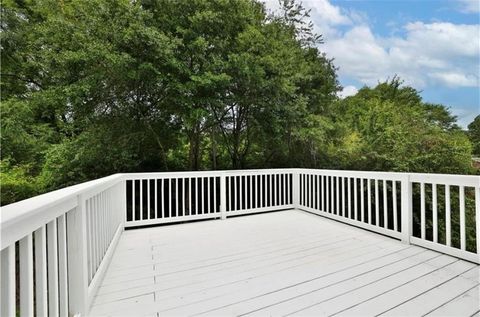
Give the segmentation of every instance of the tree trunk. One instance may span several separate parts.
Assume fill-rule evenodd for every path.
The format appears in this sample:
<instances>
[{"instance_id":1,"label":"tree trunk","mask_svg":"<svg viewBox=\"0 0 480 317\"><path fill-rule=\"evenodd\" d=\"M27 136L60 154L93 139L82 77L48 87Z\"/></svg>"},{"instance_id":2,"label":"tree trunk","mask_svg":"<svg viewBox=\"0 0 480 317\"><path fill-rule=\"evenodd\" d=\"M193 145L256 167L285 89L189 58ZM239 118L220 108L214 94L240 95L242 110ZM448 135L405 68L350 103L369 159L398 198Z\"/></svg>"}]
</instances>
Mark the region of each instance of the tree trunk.
<instances>
[{"instance_id":1,"label":"tree trunk","mask_svg":"<svg viewBox=\"0 0 480 317\"><path fill-rule=\"evenodd\" d=\"M216 170L217 168L217 146L216 141L215 128L212 128L211 130L211 134L212 152L212 170Z\"/></svg>"},{"instance_id":2,"label":"tree trunk","mask_svg":"<svg viewBox=\"0 0 480 317\"><path fill-rule=\"evenodd\" d=\"M200 137L200 133L199 124L197 123L192 130L188 133L189 137L189 162L190 170L195 171L199 170L200 168L200 144L201 142Z\"/></svg>"}]
</instances>

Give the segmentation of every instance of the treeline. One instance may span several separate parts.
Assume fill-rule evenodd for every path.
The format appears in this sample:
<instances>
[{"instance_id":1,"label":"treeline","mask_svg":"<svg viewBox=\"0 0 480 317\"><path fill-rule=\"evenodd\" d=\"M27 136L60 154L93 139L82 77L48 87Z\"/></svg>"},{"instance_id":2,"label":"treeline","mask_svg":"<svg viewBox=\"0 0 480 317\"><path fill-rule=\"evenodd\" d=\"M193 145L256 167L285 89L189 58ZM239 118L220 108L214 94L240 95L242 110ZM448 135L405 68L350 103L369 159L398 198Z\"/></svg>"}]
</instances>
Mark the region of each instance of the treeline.
<instances>
[{"instance_id":1,"label":"treeline","mask_svg":"<svg viewBox=\"0 0 480 317\"><path fill-rule=\"evenodd\" d=\"M57 188L118 172L293 167L458 173L474 173L471 166L472 142L456 123L456 119L445 106L425 103L414 88L404 86L397 76L373 88L364 87L354 96L342 100L337 97L340 88L333 59L321 52L322 37L314 33L306 9L292 0L282 1L279 14L268 13L262 3L252 0L130 0L22 1L6 1L2 4L1 41L1 124L1 177L2 187L1 204L6 204Z\"/></svg>"}]
</instances>

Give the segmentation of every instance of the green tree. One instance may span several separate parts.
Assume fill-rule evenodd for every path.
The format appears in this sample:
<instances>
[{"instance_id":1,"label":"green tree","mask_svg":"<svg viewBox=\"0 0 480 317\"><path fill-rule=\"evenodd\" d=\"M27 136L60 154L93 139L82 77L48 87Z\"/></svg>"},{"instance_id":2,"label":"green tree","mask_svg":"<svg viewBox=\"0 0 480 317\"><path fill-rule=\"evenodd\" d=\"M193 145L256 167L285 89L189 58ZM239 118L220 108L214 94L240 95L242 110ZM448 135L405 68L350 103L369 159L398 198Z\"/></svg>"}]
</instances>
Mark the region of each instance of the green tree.
<instances>
[{"instance_id":1,"label":"green tree","mask_svg":"<svg viewBox=\"0 0 480 317\"><path fill-rule=\"evenodd\" d=\"M474 155L480 156L480 115L479 115L474 118L474 119L468 126L468 135L472 143L473 147L473 151L472 151Z\"/></svg>"},{"instance_id":2,"label":"green tree","mask_svg":"<svg viewBox=\"0 0 480 317\"><path fill-rule=\"evenodd\" d=\"M471 145L469 141L454 123L455 119L446 108L440 105L433 105L423 102L417 91L409 87L402 87L401 82L397 77L388 82L381 83L374 88L363 87L356 95L341 101L335 111L334 120L342 123L338 125L343 128L340 137L338 150L332 149L334 162L343 162L340 167L367 170L382 170L420 172L455 173L471 173L470 165ZM356 159L340 159L347 155L354 155Z\"/></svg>"}]
</instances>

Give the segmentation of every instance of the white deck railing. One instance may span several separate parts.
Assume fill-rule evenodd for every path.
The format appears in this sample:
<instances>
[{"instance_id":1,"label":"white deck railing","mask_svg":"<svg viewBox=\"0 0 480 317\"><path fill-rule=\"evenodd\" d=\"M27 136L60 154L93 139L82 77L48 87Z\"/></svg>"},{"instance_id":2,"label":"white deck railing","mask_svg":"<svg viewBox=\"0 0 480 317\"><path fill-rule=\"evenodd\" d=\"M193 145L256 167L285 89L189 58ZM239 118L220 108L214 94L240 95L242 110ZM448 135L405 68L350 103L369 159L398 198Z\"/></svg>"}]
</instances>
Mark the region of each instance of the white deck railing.
<instances>
[{"instance_id":1,"label":"white deck railing","mask_svg":"<svg viewBox=\"0 0 480 317\"><path fill-rule=\"evenodd\" d=\"M480 177L476 176L294 169L273 169L269 170L118 174L52 192L3 207L1 213L1 316L15 316L17 311L22 316L42 315L55 316L86 314L99 286L124 227L137 227L147 225L217 218L295 208L333 219L474 262L480 264Z\"/></svg>"}]
</instances>

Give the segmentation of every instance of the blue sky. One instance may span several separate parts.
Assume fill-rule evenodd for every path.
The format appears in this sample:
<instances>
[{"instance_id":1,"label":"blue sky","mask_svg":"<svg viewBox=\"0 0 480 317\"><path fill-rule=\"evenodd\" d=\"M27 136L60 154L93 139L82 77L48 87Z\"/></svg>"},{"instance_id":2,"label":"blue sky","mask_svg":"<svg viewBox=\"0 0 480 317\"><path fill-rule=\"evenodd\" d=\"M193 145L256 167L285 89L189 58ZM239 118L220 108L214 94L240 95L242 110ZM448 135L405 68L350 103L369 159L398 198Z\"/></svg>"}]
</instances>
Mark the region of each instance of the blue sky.
<instances>
[{"instance_id":1,"label":"blue sky","mask_svg":"<svg viewBox=\"0 0 480 317\"><path fill-rule=\"evenodd\" d=\"M444 104L450 108L453 114L457 115L459 124L465 128L480 112L480 0L311 0L303 0L304 7L311 9L311 18L314 23L316 31L324 36L325 43L320 46L321 50L334 59L334 63L339 69L339 78L344 90L340 95L345 96L351 95L364 85L372 86L397 74L409 85L420 91L425 101ZM276 9L277 0L266 0L267 8Z\"/></svg>"}]
</instances>

